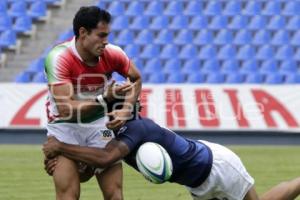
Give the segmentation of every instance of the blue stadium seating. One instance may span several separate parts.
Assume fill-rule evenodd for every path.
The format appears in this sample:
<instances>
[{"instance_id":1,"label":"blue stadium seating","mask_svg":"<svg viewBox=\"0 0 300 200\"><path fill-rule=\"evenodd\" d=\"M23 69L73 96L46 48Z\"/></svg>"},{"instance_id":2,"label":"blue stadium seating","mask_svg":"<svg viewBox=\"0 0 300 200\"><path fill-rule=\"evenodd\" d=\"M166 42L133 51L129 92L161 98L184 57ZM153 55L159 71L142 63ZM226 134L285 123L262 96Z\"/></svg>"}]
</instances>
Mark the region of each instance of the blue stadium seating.
<instances>
[{"instance_id":1,"label":"blue stadium seating","mask_svg":"<svg viewBox=\"0 0 300 200\"><path fill-rule=\"evenodd\" d=\"M174 43L177 44L182 45L186 44L194 42L193 41L193 33L192 35L191 31L187 30L181 30L177 35L174 40Z\"/></svg>"},{"instance_id":2,"label":"blue stadium seating","mask_svg":"<svg viewBox=\"0 0 300 200\"><path fill-rule=\"evenodd\" d=\"M271 18L269 23L267 27L267 29L272 30L279 30L284 28L286 24L285 18L282 16L275 16Z\"/></svg>"},{"instance_id":3,"label":"blue stadium seating","mask_svg":"<svg viewBox=\"0 0 300 200\"><path fill-rule=\"evenodd\" d=\"M0 48L9 48L15 45L16 45L17 40L17 36L15 31L11 30L9 30L2 32L0 35Z\"/></svg>"},{"instance_id":4,"label":"blue stadium seating","mask_svg":"<svg viewBox=\"0 0 300 200\"><path fill-rule=\"evenodd\" d=\"M219 71L220 70L220 66L218 60L212 59L208 60L205 60L202 67L201 72L205 73L203 74L207 74L212 73L213 74Z\"/></svg>"},{"instance_id":5,"label":"blue stadium seating","mask_svg":"<svg viewBox=\"0 0 300 200\"><path fill-rule=\"evenodd\" d=\"M186 82L189 83L193 84L196 83L205 83L205 76L203 74L195 72L196 73L190 74L188 75L187 78Z\"/></svg>"},{"instance_id":6,"label":"blue stadium seating","mask_svg":"<svg viewBox=\"0 0 300 200\"><path fill-rule=\"evenodd\" d=\"M236 48L234 46L230 45L224 45L226 46L222 46L218 53L218 56L217 57L221 60L229 60L235 58L236 54Z\"/></svg>"},{"instance_id":7,"label":"blue stadium seating","mask_svg":"<svg viewBox=\"0 0 300 200\"><path fill-rule=\"evenodd\" d=\"M149 26L150 21L149 17L145 16L139 16L135 17L133 22L130 24L129 28L133 30L140 30L147 29Z\"/></svg>"},{"instance_id":8,"label":"blue stadium seating","mask_svg":"<svg viewBox=\"0 0 300 200\"><path fill-rule=\"evenodd\" d=\"M208 24L208 20L206 16L197 16L193 18L188 26L189 29L194 30L200 31L201 30L205 28L207 28Z\"/></svg>"},{"instance_id":9,"label":"blue stadium seating","mask_svg":"<svg viewBox=\"0 0 300 200\"><path fill-rule=\"evenodd\" d=\"M291 16L296 15L296 17L299 13L300 7L300 2L298 1L290 1L286 2L286 3L281 13L283 15L287 16Z\"/></svg>"},{"instance_id":10,"label":"blue stadium seating","mask_svg":"<svg viewBox=\"0 0 300 200\"><path fill-rule=\"evenodd\" d=\"M283 60L281 61L287 60L292 56L294 55L294 51L292 47L289 45L285 45L280 47L279 47L275 56L276 59L279 60Z\"/></svg>"},{"instance_id":11,"label":"blue stadium seating","mask_svg":"<svg viewBox=\"0 0 300 200\"><path fill-rule=\"evenodd\" d=\"M150 74L148 81L148 83L157 84L165 83L166 81L166 79L165 74L157 72L155 73Z\"/></svg>"},{"instance_id":12,"label":"blue stadium seating","mask_svg":"<svg viewBox=\"0 0 300 200\"><path fill-rule=\"evenodd\" d=\"M160 44L164 45L172 43L174 39L174 35L173 31L172 31L168 29L164 29L162 30L161 30L157 36L154 41L156 44Z\"/></svg>"},{"instance_id":13,"label":"blue stadium seating","mask_svg":"<svg viewBox=\"0 0 300 200\"><path fill-rule=\"evenodd\" d=\"M262 45L267 44L269 43L271 39L271 35L270 31L266 30L260 30L256 32L253 38L252 43L255 45Z\"/></svg>"},{"instance_id":14,"label":"blue stadium seating","mask_svg":"<svg viewBox=\"0 0 300 200\"><path fill-rule=\"evenodd\" d=\"M120 17L115 17L115 18L112 23L111 28L115 30L122 31L120 30L127 29L129 26L129 21L128 17L124 16L118 16Z\"/></svg>"},{"instance_id":15,"label":"blue stadium seating","mask_svg":"<svg viewBox=\"0 0 300 200\"><path fill-rule=\"evenodd\" d=\"M158 16L153 19L152 23L151 23L149 28L153 30L160 30L165 28L168 27L169 23L169 19L168 17L163 15L164 16Z\"/></svg>"},{"instance_id":16,"label":"blue stadium seating","mask_svg":"<svg viewBox=\"0 0 300 200\"><path fill-rule=\"evenodd\" d=\"M164 6L163 8L163 3L159 1L152 1L147 7L144 12L145 15L152 16L158 16L162 14L163 12Z\"/></svg>"},{"instance_id":17,"label":"blue stadium seating","mask_svg":"<svg viewBox=\"0 0 300 200\"><path fill-rule=\"evenodd\" d=\"M129 57L136 61L144 82L155 83L225 83L238 84L242 83L263 84L299 83L298 66L300 59L300 0L278 0L274 1L262 0L237 1L233 0L206 0L202 1L194 0L183 0L179 1L161 0L157 1L145 0L136 1L122 0L118 2L106 0L99 0L97 5L108 9L113 16L112 30L109 39L111 43L122 46ZM26 22L32 16L30 12L36 4L43 5L46 12L46 3L60 0L4 0L0 4L0 42L15 41L10 44L0 44L1 49L15 44L17 38L15 31L23 33L31 29L31 24ZM42 68L30 66L24 71L31 75L23 75L27 81L43 81L41 73ZM56 42L61 42L73 36L73 32L70 28L67 32L61 34ZM12 36L8 33L7 29L13 29ZM43 59L48 50L40 57Z\"/></svg>"},{"instance_id":18,"label":"blue stadium seating","mask_svg":"<svg viewBox=\"0 0 300 200\"><path fill-rule=\"evenodd\" d=\"M233 40L233 33L231 31L227 30L223 30L219 31L219 32L214 39L214 43L219 45L223 45L230 44Z\"/></svg>"},{"instance_id":19,"label":"blue stadium seating","mask_svg":"<svg viewBox=\"0 0 300 200\"><path fill-rule=\"evenodd\" d=\"M138 56L140 52L140 46L135 44L131 44L127 45L124 49L124 50L130 59L131 58L138 57Z\"/></svg>"},{"instance_id":20,"label":"blue stadium seating","mask_svg":"<svg viewBox=\"0 0 300 200\"><path fill-rule=\"evenodd\" d=\"M35 74L32 80L32 82L41 83L46 83L47 81L46 77L44 72L40 72L40 73Z\"/></svg>"},{"instance_id":21,"label":"blue stadium seating","mask_svg":"<svg viewBox=\"0 0 300 200\"><path fill-rule=\"evenodd\" d=\"M119 2L115 1L113 2L112 2L108 8L108 12L109 11L111 15L116 16L122 16L125 12L125 7L123 3L124 2Z\"/></svg>"},{"instance_id":22,"label":"blue stadium seating","mask_svg":"<svg viewBox=\"0 0 300 200\"><path fill-rule=\"evenodd\" d=\"M169 44L171 45L165 45L162 50L160 54L160 56L163 60L164 59L176 58L179 52L179 51L178 47L173 44Z\"/></svg>"},{"instance_id":23,"label":"blue stadium seating","mask_svg":"<svg viewBox=\"0 0 300 200\"><path fill-rule=\"evenodd\" d=\"M172 30L178 30L185 29L188 25L188 17L186 16L179 15L181 16L175 16L171 22L168 28Z\"/></svg>"},{"instance_id":24,"label":"blue stadium seating","mask_svg":"<svg viewBox=\"0 0 300 200\"><path fill-rule=\"evenodd\" d=\"M212 43L213 41L213 35L212 31L206 30L202 30L200 31L199 31L194 39L193 43L197 45L207 45Z\"/></svg>"},{"instance_id":25,"label":"blue stadium seating","mask_svg":"<svg viewBox=\"0 0 300 200\"><path fill-rule=\"evenodd\" d=\"M255 50L253 46L249 45L244 45L246 46L242 46L239 50L236 56L237 59L244 60L248 60L249 58L253 58L255 55Z\"/></svg>"},{"instance_id":26,"label":"blue stadium seating","mask_svg":"<svg viewBox=\"0 0 300 200\"><path fill-rule=\"evenodd\" d=\"M30 8L27 13L28 13L29 16L34 19L39 19L45 17L47 14L47 6L45 2L41 1L38 1L36 2L32 4L31 4Z\"/></svg>"},{"instance_id":27,"label":"blue stadium seating","mask_svg":"<svg viewBox=\"0 0 300 200\"><path fill-rule=\"evenodd\" d=\"M260 14L261 12L262 7L262 3L259 1L249 1L245 2L246 4L246 5L243 10L242 13L243 14L251 16L255 16Z\"/></svg>"},{"instance_id":28,"label":"blue stadium seating","mask_svg":"<svg viewBox=\"0 0 300 200\"><path fill-rule=\"evenodd\" d=\"M227 74L226 79L226 83L235 84L244 82L244 75L239 73L230 73L232 74Z\"/></svg>"},{"instance_id":29,"label":"blue stadium seating","mask_svg":"<svg viewBox=\"0 0 300 200\"><path fill-rule=\"evenodd\" d=\"M247 28L250 30L260 30L265 28L267 24L267 20L266 16L257 15L257 16L252 17L250 21L250 23L249 23Z\"/></svg>"},{"instance_id":30,"label":"blue stadium seating","mask_svg":"<svg viewBox=\"0 0 300 200\"><path fill-rule=\"evenodd\" d=\"M245 73L246 74L250 73L254 73L258 71L258 65L256 60L249 59L245 61L244 61L240 70L241 73Z\"/></svg>"},{"instance_id":31,"label":"blue stadium seating","mask_svg":"<svg viewBox=\"0 0 300 200\"><path fill-rule=\"evenodd\" d=\"M183 83L185 82L185 78L183 74L179 73L171 73L173 74L169 74L166 81L168 83Z\"/></svg>"},{"instance_id":32,"label":"blue stadium seating","mask_svg":"<svg viewBox=\"0 0 300 200\"><path fill-rule=\"evenodd\" d=\"M208 46L203 46L200 51L199 54L199 58L202 59L212 59L216 57L217 53L216 47L211 45L206 45Z\"/></svg>"},{"instance_id":33,"label":"blue stadium seating","mask_svg":"<svg viewBox=\"0 0 300 200\"><path fill-rule=\"evenodd\" d=\"M271 44L276 45L284 45L288 43L289 43L290 37L288 32L284 30L279 30L279 31L275 33L271 41Z\"/></svg>"},{"instance_id":34,"label":"blue stadium seating","mask_svg":"<svg viewBox=\"0 0 300 200\"><path fill-rule=\"evenodd\" d=\"M174 16L181 15L183 12L184 7L183 2L177 1L168 1L167 7L165 8L163 13L168 16Z\"/></svg>"},{"instance_id":35,"label":"blue stadium seating","mask_svg":"<svg viewBox=\"0 0 300 200\"><path fill-rule=\"evenodd\" d=\"M164 66L163 71L166 75L167 74L177 73L181 71L181 63L179 59L173 58L175 59L171 59L166 62Z\"/></svg>"},{"instance_id":36,"label":"blue stadium seating","mask_svg":"<svg viewBox=\"0 0 300 200\"><path fill-rule=\"evenodd\" d=\"M31 78L32 74L27 72L23 72L19 74L15 77L15 82L20 83L27 83L31 82Z\"/></svg>"},{"instance_id":37,"label":"blue stadium seating","mask_svg":"<svg viewBox=\"0 0 300 200\"><path fill-rule=\"evenodd\" d=\"M293 74L297 73L298 69L297 64L294 60L286 60L282 62L279 69L280 74L288 74L293 73Z\"/></svg>"},{"instance_id":38,"label":"blue stadium seating","mask_svg":"<svg viewBox=\"0 0 300 200\"><path fill-rule=\"evenodd\" d=\"M141 58L144 58L149 59L155 57L159 57L160 51L159 46L155 45L147 45L143 50L140 55Z\"/></svg>"},{"instance_id":39,"label":"blue stadium seating","mask_svg":"<svg viewBox=\"0 0 300 200\"><path fill-rule=\"evenodd\" d=\"M12 21L11 17L5 14L1 15L0 13L0 32L7 30L7 29L11 29L12 27Z\"/></svg>"},{"instance_id":40,"label":"blue stadium seating","mask_svg":"<svg viewBox=\"0 0 300 200\"><path fill-rule=\"evenodd\" d=\"M224 61L221 68L221 72L224 74L226 74L235 73L239 71L239 65L237 60L231 59L227 59L229 60Z\"/></svg>"},{"instance_id":41,"label":"blue stadium seating","mask_svg":"<svg viewBox=\"0 0 300 200\"><path fill-rule=\"evenodd\" d=\"M249 44L252 40L252 36L250 31L246 30L241 30L237 32L235 37L233 41L234 44L241 45L245 45Z\"/></svg>"},{"instance_id":42,"label":"blue stadium seating","mask_svg":"<svg viewBox=\"0 0 300 200\"><path fill-rule=\"evenodd\" d=\"M209 1L206 7L203 12L205 15L210 16L219 16L217 15L221 14L222 10L222 7L221 2L217 1Z\"/></svg>"},{"instance_id":43,"label":"blue stadium seating","mask_svg":"<svg viewBox=\"0 0 300 200\"><path fill-rule=\"evenodd\" d=\"M229 1L226 5L224 9L222 14L224 14L226 16L236 16L240 14L241 12L241 10L242 6L240 1Z\"/></svg>"},{"instance_id":44,"label":"blue stadium seating","mask_svg":"<svg viewBox=\"0 0 300 200\"><path fill-rule=\"evenodd\" d=\"M182 59L192 59L196 57L198 53L197 48L193 45L189 44L191 45L185 45L180 52L178 57Z\"/></svg>"},{"instance_id":45,"label":"blue stadium seating","mask_svg":"<svg viewBox=\"0 0 300 200\"><path fill-rule=\"evenodd\" d=\"M225 82L225 78L224 74L223 74L216 72L217 73L212 73L207 76L206 83L216 84L223 83Z\"/></svg>"},{"instance_id":46,"label":"blue stadium seating","mask_svg":"<svg viewBox=\"0 0 300 200\"><path fill-rule=\"evenodd\" d=\"M284 80L283 77L284 79L283 75L276 73L271 73L273 74L268 74L266 77L265 83L270 84L282 84Z\"/></svg>"},{"instance_id":47,"label":"blue stadium seating","mask_svg":"<svg viewBox=\"0 0 300 200\"><path fill-rule=\"evenodd\" d=\"M8 12L9 15L13 17L18 17L26 15L27 10L26 6L26 2L24 1L20 1L12 3Z\"/></svg>"},{"instance_id":48,"label":"blue stadium seating","mask_svg":"<svg viewBox=\"0 0 300 200\"><path fill-rule=\"evenodd\" d=\"M153 32L146 30L142 30L144 31L141 31L135 39L135 42L136 44L145 45L153 43L154 37L154 36Z\"/></svg>"},{"instance_id":49,"label":"blue stadium seating","mask_svg":"<svg viewBox=\"0 0 300 200\"><path fill-rule=\"evenodd\" d=\"M117 38L115 40L116 43L120 45L125 45L133 43L134 39L134 33L133 35L132 31L128 30L124 30L122 31L121 31Z\"/></svg>"},{"instance_id":50,"label":"blue stadium seating","mask_svg":"<svg viewBox=\"0 0 300 200\"><path fill-rule=\"evenodd\" d=\"M264 76L258 73L251 73L247 75L245 79L245 83L254 84L260 84L264 82Z\"/></svg>"},{"instance_id":51,"label":"blue stadium seating","mask_svg":"<svg viewBox=\"0 0 300 200\"><path fill-rule=\"evenodd\" d=\"M300 31L297 31L293 36L290 41L292 45L299 46L300 46Z\"/></svg>"},{"instance_id":52,"label":"blue stadium seating","mask_svg":"<svg viewBox=\"0 0 300 200\"><path fill-rule=\"evenodd\" d=\"M182 68L181 72L184 74L192 74L200 72L200 60L199 60L195 58L194 59L190 59L186 61Z\"/></svg>"},{"instance_id":53,"label":"blue stadium seating","mask_svg":"<svg viewBox=\"0 0 300 200\"><path fill-rule=\"evenodd\" d=\"M237 30L246 28L249 22L249 20L247 16L240 15L236 15L238 16L235 16L231 22L231 23L228 24L228 28L233 30Z\"/></svg>"},{"instance_id":54,"label":"blue stadium seating","mask_svg":"<svg viewBox=\"0 0 300 200\"><path fill-rule=\"evenodd\" d=\"M184 15L189 16L198 16L200 12L201 14L203 7L203 5L201 1L192 0L194 1L189 1L185 9L184 10Z\"/></svg>"},{"instance_id":55,"label":"blue stadium seating","mask_svg":"<svg viewBox=\"0 0 300 200\"><path fill-rule=\"evenodd\" d=\"M259 72L262 74L271 74L278 71L278 66L276 60L267 60L263 62L260 68Z\"/></svg>"},{"instance_id":56,"label":"blue stadium seating","mask_svg":"<svg viewBox=\"0 0 300 200\"><path fill-rule=\"evenodd\" d=\"M290 84L299 84L300 82L300 75L298 74L293 73L288 75L287 74L285 81L285 83Z\"/></svg>"},{"instance_id":57,"label":"blue stadium seating","mask_svg":"<svg viewBox=\"0 0 300 200\"><path fill-rule=\"evenodd\" d=\"M32 30L32 20L29 16L25 15L27 16L22 16L17 18L14 24L13 29L15 31L18 33L27 32Z\"/></svg>"},{"instance_id":58,"label":"blue stadium seating","mask_svg":"<svg viewBox=\"0 0 300 200\"><path fill-rule=\"evenodd\" d=\"M295 31L300 29L300 16L292 16L288 21L288 22L285 28L289 30L291 30Z\"/></svg>"},{"instance_id":59,"label":"blue stadium seating","mask_svg":"<svg viewBox=\"0 0 300 200\"><path fill-rule=\"evenodd\" d=\"M275 15L279 15L281 11L281 6L279 1L268 1L270 2L266 2L266 6L265 7L262 11L263 16L264 15L271 16Z\"/></svg>"},{"instance_id":60,"label":"blue stadium seating","mask_svg":"<svg viewBox=\"0 0 300 200\"><path fill-rule=\"evenodd\" d=\"M129 5L127 9L126 10L125 14L128 16L138 16L142 13L144 12L144 7L142 3L138 1L132 1Z\"/></svg>"},{"instance_id":61,"label":"blue stadium seating","mask_svg":"<svg viewBox=\"0 0 300 200\"><path fill-rule=\"evenodd\" d=\"M257 52L256 57L259 60L267 60L273 57L275 53L274 54L274 50L272 46L268 45L262 45L264 46L260 46Z\"/></svg>"},{"instance_id":62,"label":"blue stadium seating","mask_svg":"<svg viewBox=\"0 0 300 200\"><path fill-rule=\"evenodd\" d=\"M153 58L149 60L146 63L143 71L145 72L143 73L150 74L154 72L160 72L162 71L162 67L161 60L157 58Z\"/></svg>"}]
</instances>

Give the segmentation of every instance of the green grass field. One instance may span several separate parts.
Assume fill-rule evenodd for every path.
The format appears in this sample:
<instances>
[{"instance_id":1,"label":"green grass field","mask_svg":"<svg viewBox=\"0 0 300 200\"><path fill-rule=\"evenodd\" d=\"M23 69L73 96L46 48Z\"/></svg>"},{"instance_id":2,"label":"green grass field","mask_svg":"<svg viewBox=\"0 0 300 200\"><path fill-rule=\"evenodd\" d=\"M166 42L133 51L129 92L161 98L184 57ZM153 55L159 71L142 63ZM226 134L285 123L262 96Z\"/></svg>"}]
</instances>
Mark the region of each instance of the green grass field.
<instances>
[{"instance_id":1,"label":"green grass field","mask_svg":"<svg viewBox=\"0 0 300 200\"><path fill-rule=\"evenodd\" d=\"M0 200L50 200L54 199L54 189L51 178L43 171L43 156L41 152L41 146L9 145L0 145ZM230 146L241 158L250 173L256 179L256 187L259 193L261 193L280 181L288 180L294 177L300 176L300 147L266 146L253 146L249 147L241 146ZM191 199L184 187L174 184L155 185L147 182L143 177L124 164L124 195L126 200L172 200L176 199L184 200ZM82 185L81 199L88 200L103 199L97 185L96 181L94 179Z\"/></svg>"}]
</instances>

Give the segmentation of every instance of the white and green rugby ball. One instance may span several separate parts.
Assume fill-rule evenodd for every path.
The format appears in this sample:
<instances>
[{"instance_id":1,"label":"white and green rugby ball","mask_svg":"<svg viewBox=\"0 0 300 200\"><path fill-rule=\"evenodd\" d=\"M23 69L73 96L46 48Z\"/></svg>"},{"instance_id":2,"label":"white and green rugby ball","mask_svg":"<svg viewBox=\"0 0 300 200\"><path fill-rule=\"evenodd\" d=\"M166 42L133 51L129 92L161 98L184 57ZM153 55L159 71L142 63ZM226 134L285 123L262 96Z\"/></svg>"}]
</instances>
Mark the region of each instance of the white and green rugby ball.
<instances>
[{"instance_id":1,"label":"white and green rugby ball","mask_svg":"<svg viewBox=\"0 0 300 200\"><path fill-rule=\"evenodd\" d=\"M172 175L173 167L171 159L169 155L164 148L160 145L156 143L151 142L147 142L140 146L137 152L136 156L136 160L139 171L143 174L145 178L153 183L158 184L162 183L170 179L171 175Z\"/></svg>"}]
</instances>

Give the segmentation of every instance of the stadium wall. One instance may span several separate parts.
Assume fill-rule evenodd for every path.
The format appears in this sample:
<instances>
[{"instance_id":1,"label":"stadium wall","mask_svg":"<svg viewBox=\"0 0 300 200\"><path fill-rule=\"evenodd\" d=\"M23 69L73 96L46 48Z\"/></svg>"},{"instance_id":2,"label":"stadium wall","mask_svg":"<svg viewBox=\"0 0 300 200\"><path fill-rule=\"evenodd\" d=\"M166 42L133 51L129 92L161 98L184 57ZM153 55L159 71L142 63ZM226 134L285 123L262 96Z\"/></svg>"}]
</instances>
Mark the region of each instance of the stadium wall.
<instances>
[{"instance_id":1,"label":"stadium wall","mask_svg":"<svg viewBox=\"0 0 300 200\"><path fill-rule=\"evenodd\" d=\"M296 85L207 85L174 84L169 85L144 85L141 97L141 102L143 107L142 115L153 119L160 124L187 136L191 138L206 139L226 144L300 144L300 139L299 129L300 121L300 102L299 100L300 94L296 92L300 87ZM47 121L46 107L45 106L47 95L47 87L42 84L26 84L2 83L0 86L0 101L1 105L0 110L1 115L0 128L0 143L41 143L45 138L45 125Z\"/></svg>"}]
</instances>

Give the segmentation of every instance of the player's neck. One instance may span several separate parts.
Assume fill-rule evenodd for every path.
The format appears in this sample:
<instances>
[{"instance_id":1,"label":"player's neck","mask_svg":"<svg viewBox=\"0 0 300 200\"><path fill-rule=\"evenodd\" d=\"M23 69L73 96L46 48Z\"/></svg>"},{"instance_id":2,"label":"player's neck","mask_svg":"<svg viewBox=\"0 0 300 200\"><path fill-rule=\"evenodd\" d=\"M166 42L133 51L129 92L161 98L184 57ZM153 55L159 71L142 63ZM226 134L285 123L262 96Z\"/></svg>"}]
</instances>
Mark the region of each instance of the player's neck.
<instances>
[{"instance_id":1,"label":"player's neck","mask_svg":"<svg viewBox=\"0 0 300 200\"><path fill-rule=\"evenodd\" d=\"M89 66L96 66L99 60L99 59L100 58L96 57L85 50L82 46L80 42L80 41L77 40L75 43L75 46L78 53L84 63Z\"/></svg>"}]
</instances>

